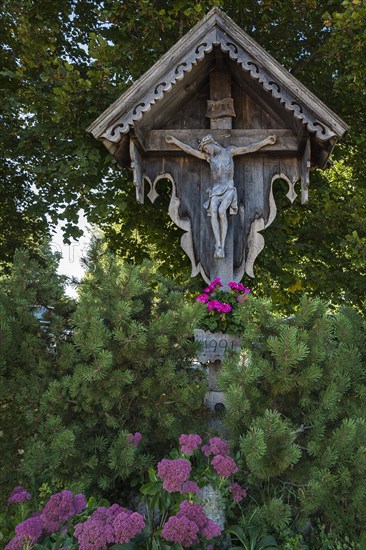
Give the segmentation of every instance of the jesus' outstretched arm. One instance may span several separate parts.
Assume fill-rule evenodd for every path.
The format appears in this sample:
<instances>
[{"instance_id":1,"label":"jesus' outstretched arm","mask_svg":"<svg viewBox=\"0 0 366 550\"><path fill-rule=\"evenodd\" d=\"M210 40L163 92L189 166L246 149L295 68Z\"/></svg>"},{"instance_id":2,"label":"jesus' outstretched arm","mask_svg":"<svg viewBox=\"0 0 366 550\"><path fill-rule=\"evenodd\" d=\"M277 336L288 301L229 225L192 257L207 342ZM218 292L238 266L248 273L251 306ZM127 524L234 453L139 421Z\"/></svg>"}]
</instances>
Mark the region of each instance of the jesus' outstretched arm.
<instances>
[{"instance_id":1,"label":"jesus' outstretched arm","mask_svg":"<svg viewBox=\"0 0 366 550\"><path fill-rule=\"evenodd\" d=\"M182 142L173 136L169 135L165 138L165 142L175 145L188 154L189 154L203 160L206 160L206 156L199 150L195 149L188 145Z\"/></svg>"},{"instance_id":2,"label":"jesus' outstretched arm","mask_svg":"<svg viewBox=\"0 0 366 550\"><path fill-rule=\"evenodd\" d=\"M271 135L266 138L260 141L261 142L254 143L250 145L238 147L234 147L234 145L231 149L232 153L232 156L234 156L246 154L250 153L255 152L264 147L267 145L273 145L276 141L276 137L275 135Z\"/></svg>"}]
</instances>

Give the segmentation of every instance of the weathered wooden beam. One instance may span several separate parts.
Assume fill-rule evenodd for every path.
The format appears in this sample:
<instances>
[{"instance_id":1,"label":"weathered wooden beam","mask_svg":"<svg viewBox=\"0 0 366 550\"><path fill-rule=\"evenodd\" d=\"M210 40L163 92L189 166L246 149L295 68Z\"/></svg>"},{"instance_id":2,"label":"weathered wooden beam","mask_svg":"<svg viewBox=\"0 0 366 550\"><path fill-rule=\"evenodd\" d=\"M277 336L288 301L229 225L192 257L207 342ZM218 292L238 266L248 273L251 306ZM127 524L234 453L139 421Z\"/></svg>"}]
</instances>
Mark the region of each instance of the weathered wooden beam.
<instances>
[{"instance_id":1,"label":"weathered wooden beam","mask_svg":"<svg viewBox=\"0 0 366 550\"><path fill-rule=\"evenodd\" d=\"M237 146L248 145L262 140L271 135L276 135L276 144L261 149L261 155L266 152L271 153L282 153L297 152L298 148L298 139L291 130L283 129L216 129L191 129L187 130L175 129L162 130L143 130L145 149L146 152L170 152L179 151L183 154L175 145L166 143L165 136L172 135L181 141L188 144L192 147L197 148L199 142L206 134L211 134L215 140L225 147L232 145Z\"/></svg>"}]
</instances>

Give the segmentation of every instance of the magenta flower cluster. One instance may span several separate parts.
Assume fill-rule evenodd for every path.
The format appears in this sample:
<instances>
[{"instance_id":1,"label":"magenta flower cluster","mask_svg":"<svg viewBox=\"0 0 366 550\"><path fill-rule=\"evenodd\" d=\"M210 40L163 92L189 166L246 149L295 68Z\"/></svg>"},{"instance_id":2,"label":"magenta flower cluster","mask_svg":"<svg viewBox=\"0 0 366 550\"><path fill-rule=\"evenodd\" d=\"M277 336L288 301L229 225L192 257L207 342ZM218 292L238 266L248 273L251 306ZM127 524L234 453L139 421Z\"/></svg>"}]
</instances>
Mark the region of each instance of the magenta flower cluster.
<instances>
[{"instance_id":1,"label":"magenta flower cluster","mask_svg":"<svg viewBox=\"0 0 366 550\"><path fill-rule=\"evenodd\" d=\"M199 486L198 486L196 482L189 480L188 480L183 483L181 488L180 491L181 494L193 493L197 495L198 497L201 493L201 490Z\"/></svg>"},{"instance_id":2,"label":"magenta flower cluster","mask_svg":"<svg viewBox=\"0 0 366 550\"><path fill-rule=\"evenodd\" d=\"M199 447L202 443L202 440L200 436L196 434L182 434L179 439L179 443L180 447L182 453L189 455L193 454Z\"/></svg>"},{"instance_id":3,"label":"magenta flower cluster","mask_svg":"<svg viewBox=\"0 0 366 550\"><path fill-rule=\"evenodd\" d=\"M215 310L222 314L223 313L227 313L231 311L233 307L230 303L225 302L218 300L212 295L223 286L220 278L216 278L205 288L203 293L202 293L196 297L196 301L201 303L206 304L207 310L211 311ZM228 285L231 290L236 296L236 301L241 303L247 299L247 295L250 293L250 289L246 287L241 283L237 283L233 281L228 283Z\"/></svg>"},{"instance_id":4,"label":"magenta flower cluster","mask_svg":"<svg viewBox=\"0 0 366 550\"><path fill-rule=\"evenodd\" d=\"M242 487L237 483L232 483L229 488L230 491L235 502L239 502L244 498L247 496L247 492L246 488Z\"/></svg>"},{"instance_id":5,"label":"magenta flower cluster","mask_svg":"<svg viewBox=\"0 0 366 550\"><path fill-rule=\"evenodd\" d=\"M63 524L71 517L82 512L86 506L86 501L84 495L80 494L74 495L71 491L65 490L62 492L52 495L42 511L41 518L42 518L45 531L50 534L58 531L62 524Z\"/></svg>"},{"instance_id":6,"label":"magenta flower cluster","mask_svg":"<svg viewBox=\"0 0 366 550\"><path fill-rule=\"evenodd\" d=\"M209 285L209 286L204 289L204 291L205 293L210 294L216 291L216 289L222 287L221 279L219 278L215 278Z\"/></svg>"},{"instance_id":7,"label":"magenta flower cluster","mask_svg":"<svg viewBox=\"0 0 366 550\"><path fill-rule=\"evenodd\" d=\"M218 475L222 477L227 478L234 473L238 472L238 466L232 458L228 456L217 455L213 458L211 463Z\"/></svg>"},{"instance_id":8,"label":"magenta flower cluster","mask_svg":"<svg viewBox=\"0 0 366 550\"><path fill-rule=\"evenodd\" d=\"M209 439L209 445L204 445L202 448L204 455L208 457L214 454L214 457L211 462L217 474L221 477L228 478L231 474L236 473L238 469L237 465L233 459L229 456L229 446L227 442L218 437L214 437Z\"/></svg>"},{"instance_id":9,"label":"magenta flower cluster","mask_svg":"<svg viewBox=\"0 0 366 550\"><path fill-rule=\"evenodd\" d=\"M185 500L180 505L179 511L175 516L171 516L164 525L161 534L162 538L169 542L177 543L186 548L199 542L198 536L201 535L207 539L211 539L220 535L221 531L220 527L214 522L208 518L202 506L191 501Z\"/></svg>"},{"instance_id":10,"label":"magenta flower cluster","mask_svg":"<svg viewBox=\"0 0 366 550\"><path fill-rule=\"evenodd\" d=\"M22 503L32 498L32 495L25 490L22 486L17 486L12 492L7 501L8 504L17 504Z\"/></svg>"},{"instance_id":11,"label":"magenta flower cluster","mask_svg":"<svg viewBox=\"0 0 366 550\"><path fill-rule=\"evenodd\" d=\"M139 432L134 433L136 434L132 434L132 433L127 436L127 442L131 444L132 446L137 447L139 444L142 438L142 434Z\"/></svg>"},{"instance_id":12,"label":"magenta flower cluster","mask_svg":"<svg viewBox=\"0 0 366 550\"><path fill-rule=\"evenodd\" d=\"M243 293L248 294L250 293L250 289L246 287L241 283L231 282L229 282L228 285L234 292L245 292Z\"/></svg>"},{"instance_id":13,"label":"magenta flower cluster","mask_svg":"<svg viewBox=\"0 0 366 550\"><path fill-rule=\"evenodd\" d=\"M86 506L85 496L81 494L74 495L71 491L66 490L51 496L43 509L33 516L18 524L15 530L16 534L10 542L6 545L6 550L23 550L24 544L36 544L41 536L53 533L59 530L62 525L71 517L82 512ZM8 501L12 497L14 490Z\"/></svg>"},{"instance_id":14,"label":"magenta flower cluster","mask_svg":"<svg viewBox=\"0 0 366 550\"><path fill-rule=\"evenodd\" d=\"M180 491L184 482L188 480L191 472L191 464L188 460L181 458L172 460L164 459L158 463L157 467L158 471L157 475L163 480L163 488L170 493Z\"/></svg>"},{"instance_id":15,"label":"magenta flower cluster","mask_svg":"<svg viewBox=\"0 0 366 550\"><path fill-rule=\"evenodd\" d=\"M212 455L216 456L217 455L228 456L230 449L228 443L224 440L218 437L213 437L209 439L209 445L205 445L201 448L205 456L208 457Z\"/></svg>"},{"instance_id":16,"label":"magenta flower cluster","mask_svg":"<svg viewBox=\"0 0 366 550\"><path fill-rule=\"evenodd\" d=\"M144 517L140 514L122 507L116 503L107 509L104 507L100 507L83 523L76 525L74 534L78 541L78 546L79 550L106 550L109 544L124 544L130 542L135 536L141 532L145 525Z\"/></svg>"}]
</instances>

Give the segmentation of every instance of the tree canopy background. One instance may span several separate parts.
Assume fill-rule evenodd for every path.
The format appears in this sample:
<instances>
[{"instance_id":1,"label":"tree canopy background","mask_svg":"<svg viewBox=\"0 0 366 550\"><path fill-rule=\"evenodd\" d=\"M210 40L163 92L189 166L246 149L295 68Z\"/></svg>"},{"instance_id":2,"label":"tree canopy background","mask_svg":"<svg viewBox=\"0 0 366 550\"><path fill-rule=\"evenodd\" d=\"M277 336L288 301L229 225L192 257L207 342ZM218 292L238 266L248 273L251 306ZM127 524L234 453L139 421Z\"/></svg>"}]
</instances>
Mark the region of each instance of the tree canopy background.
<instances>
[{"instance_id":1,"label":"tree canopy background","mask_svg":"<svg viewBox=\"0 0 366 550\"><path fill-rule=\"evenodd\" d=\"M219 6L263 47L350 125L350 135L334 150L334 166L327 171L312 173L309 206L297 204L291 207L278 191L276 198L279 209L277 219L265 233L266 246L256 263L256 279L251 285L257 292L269 294L282 308L297 303L302 292L319 295L335 303L346 301L361 308L365 303L366 276L365 265L366 221L366 162L364 152L366 141L366 6L364 0L206 0L202 1L170 0L4 0L0 9L1 83L0 171L1 175L0 232L0 255L3 266L11 262L15 248L23 243L31 247L51 224L64 219L65 238L73 238L80 234L77 224L79 208L84 210L89 221L102 227L111 248L135 263L146 257L159 258L165 271L183 281L188 281L189 261L180 249L180 232L166 215L167 189L163 190L160 204L140 207L135 201L131 173L118 169L103 146L85 133L85 128L184 34L215 5ZM190 285L200 287L202 281L197 277Z\"/></svg>"}]
</instances>

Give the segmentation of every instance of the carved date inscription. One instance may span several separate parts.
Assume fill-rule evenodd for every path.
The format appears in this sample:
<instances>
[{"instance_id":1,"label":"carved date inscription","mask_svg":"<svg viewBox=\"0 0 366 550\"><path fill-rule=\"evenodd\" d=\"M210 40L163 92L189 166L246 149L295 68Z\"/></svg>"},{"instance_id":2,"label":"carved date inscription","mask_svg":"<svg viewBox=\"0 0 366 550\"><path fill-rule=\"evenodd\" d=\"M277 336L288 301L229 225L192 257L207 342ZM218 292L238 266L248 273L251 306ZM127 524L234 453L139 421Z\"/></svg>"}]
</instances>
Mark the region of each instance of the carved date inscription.
<instances>
[{"instance_id":1,"label":"carved date inscription","mask_svg":"<svg viewBox=\"0 0 366 550\"><path fill-rule=\"evenodd\" d=\"M220 332L216 333L213 333L199 329L195 329L194 334L195 340L203 344L203 349L198 353L197 360L202 363L208 362L212 362L223 359L227 351L240 349L240 338L236 336Z\"/></svg>"},{"instance_id":2,"label":"carved date inscription","mask_svg":"<svg viewBox=\"0 0 366 550\"><path fill-rule=\"evenodd\" d=\"M213 118L215 119L223 117L235 117L234 102L233 98L229 97L224 99L216 100L207 100L207 109L206 116L209 118Z\"/></svg>"}]
</instances>

